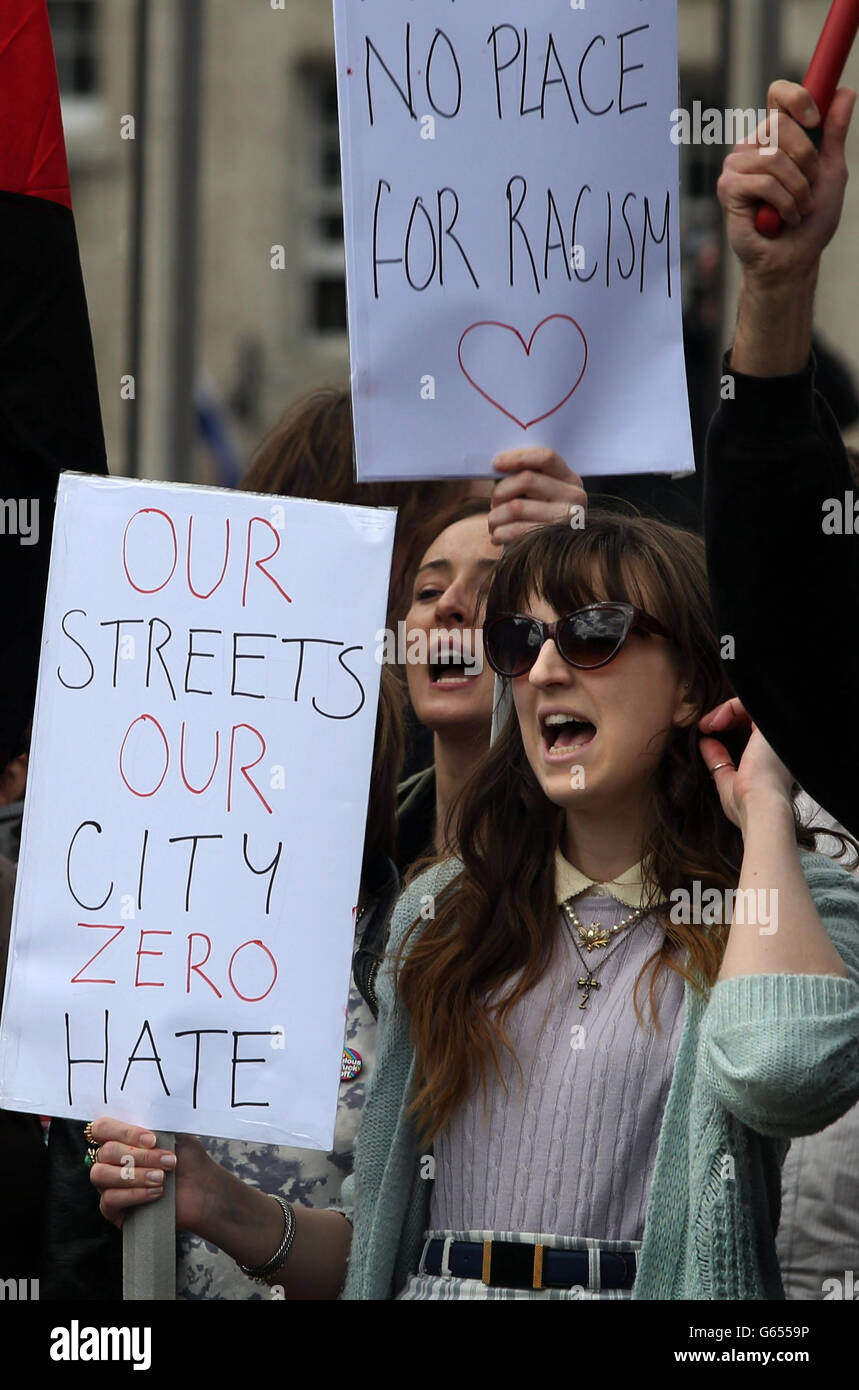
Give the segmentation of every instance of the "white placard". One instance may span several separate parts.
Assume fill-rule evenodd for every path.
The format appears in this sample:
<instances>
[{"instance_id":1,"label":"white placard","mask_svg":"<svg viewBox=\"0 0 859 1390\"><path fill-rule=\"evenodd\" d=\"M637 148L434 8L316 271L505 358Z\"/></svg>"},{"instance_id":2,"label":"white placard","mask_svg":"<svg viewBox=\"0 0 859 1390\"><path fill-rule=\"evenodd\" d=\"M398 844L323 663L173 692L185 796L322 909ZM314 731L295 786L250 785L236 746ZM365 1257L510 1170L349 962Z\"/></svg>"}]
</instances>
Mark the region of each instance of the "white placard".
<instances>
[{"instance_id":1,"label":"white placard","mask_svg":"<svg viewBox=\"0 0 859 1390\"><path fill-rule=\"evenodd\" d=\"M326 1149L333 1137L380 673L374 636L384 625L395 512L197 488L65 475L60 479L0 1051L3 1107L79 1119L108 1113L156 1129Z\"/></svg>"},{"instance_id":2,"label":"white placard","mask_svg":"<svg viewBox=\"0 0 859 1390\"><path fill-rule=\"evenodd\" d=\"M334 0L345 214L350 340L358 474L361 480L489 474L492 457L501 450L536 444L555 448L582 474L689 471L694 468L682 346L678 198L678 149L671 139L677 96L677 0L405 0Z\"/></svg>"}]
</instances>

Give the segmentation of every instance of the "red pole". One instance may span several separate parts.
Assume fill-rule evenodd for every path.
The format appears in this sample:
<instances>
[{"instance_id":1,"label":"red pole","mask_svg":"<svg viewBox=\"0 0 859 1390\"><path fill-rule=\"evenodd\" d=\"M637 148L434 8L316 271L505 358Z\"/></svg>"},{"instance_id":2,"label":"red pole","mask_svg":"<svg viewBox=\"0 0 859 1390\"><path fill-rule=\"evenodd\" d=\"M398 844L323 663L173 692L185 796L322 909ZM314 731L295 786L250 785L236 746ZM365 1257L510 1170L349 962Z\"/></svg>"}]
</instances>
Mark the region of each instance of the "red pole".
<instances>
[{"instance_id":1,"label":"red pole","mask_svg":"<svg viewBox=\"0 0 859 1390\"><path fill-rule=\"evenodd\" d=\"M824 122L848 58L859 27L859 0L834 0L803 83L817 105L822 123ZM777 211L768 204L762 202L756 214L756 227L759 233L771 237L778 236L783 223Z\"/></svg>"}]
</instances>

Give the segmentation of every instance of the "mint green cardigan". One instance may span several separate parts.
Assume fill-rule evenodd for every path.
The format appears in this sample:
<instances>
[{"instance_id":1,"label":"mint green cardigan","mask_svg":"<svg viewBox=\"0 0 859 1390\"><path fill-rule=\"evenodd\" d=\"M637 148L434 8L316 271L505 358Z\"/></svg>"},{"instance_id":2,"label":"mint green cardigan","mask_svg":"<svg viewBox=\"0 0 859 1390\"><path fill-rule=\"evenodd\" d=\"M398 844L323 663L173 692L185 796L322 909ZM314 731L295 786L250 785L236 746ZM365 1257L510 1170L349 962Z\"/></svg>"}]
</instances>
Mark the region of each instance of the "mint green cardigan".
<instances>
[{"instance_id":1,"label":"mint green cardigan","mask_svg":"<svg viewBox=\"0 0 859 1390\"><path fill-rule=\"evenodd\" d=\"M718 982L707 995L686 985L684 1023L661 1128L633 1299L757 1300L785 1298L774 1246L781 1198L780 1170L791 1137L818 1132L841 1116L859 1097L859 882L827 857L802 852L803 867L816 907L851 976L783 974L742 976ZM421 1146L407 1108L414 1067L408 1014L396 994L390 967L380 970L376 988L380 1007L377 1057L356 1146L354 1177L344 1189L344 1201L351 1202L355 1233L343 1298L384 1300L394 1297L418 1266L429 1215L431 1181L421 1177ZM392 918L388 961L421 910L455 876L460 864L452 858L418 878L399 900Z\"/></svg>"}]
</instances>

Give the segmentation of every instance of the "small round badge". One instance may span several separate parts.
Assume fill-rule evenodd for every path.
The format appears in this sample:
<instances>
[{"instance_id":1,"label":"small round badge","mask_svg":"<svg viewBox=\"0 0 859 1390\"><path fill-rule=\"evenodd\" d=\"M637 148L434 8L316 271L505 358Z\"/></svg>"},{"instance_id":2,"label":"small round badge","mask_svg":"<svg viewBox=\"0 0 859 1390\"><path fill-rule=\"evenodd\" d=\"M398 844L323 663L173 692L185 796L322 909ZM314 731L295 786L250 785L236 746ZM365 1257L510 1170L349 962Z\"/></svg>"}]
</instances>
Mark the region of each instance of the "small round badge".
<instances>
[{"instance_id":1,"label":"small round badge","mask_svg":"<svg viewBox=\"0 0 859 1390\"><path fill-rule=\"evenodd\" d=\"M362 1058L356 1050L349 1048L344 1048L343 1052L341 1068L341 1081L350 1081L356 1078L361 1071L363 1066Z\"/></svg>"}]
</instances>

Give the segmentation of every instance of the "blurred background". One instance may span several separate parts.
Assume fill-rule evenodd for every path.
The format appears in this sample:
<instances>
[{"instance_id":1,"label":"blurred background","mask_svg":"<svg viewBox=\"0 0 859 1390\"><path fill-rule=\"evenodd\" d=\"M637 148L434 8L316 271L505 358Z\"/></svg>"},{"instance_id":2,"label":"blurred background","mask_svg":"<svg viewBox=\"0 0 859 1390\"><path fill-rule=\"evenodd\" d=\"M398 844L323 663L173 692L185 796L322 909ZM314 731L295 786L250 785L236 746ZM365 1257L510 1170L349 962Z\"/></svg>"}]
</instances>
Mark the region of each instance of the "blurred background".
<instances>
[{"instance_id":1,"label":"blurred background","mask_svg":"<svg viewBox=\"0 0 859 1390\"><path fill-rule=\"evenodd\" d=\"M348 382L345 281L332 12L327 0L48 0L61 88L75 212L92 324L110 472L232 486L240 479L255 446L295 396L309 386ZM763 107L769 81L780 74L801 81L829 7L829 0L679 0L680 99L682 107ZM726 148L681 146L681 206L685 335L696 448L717 399L720 353L730 340L736 301L735 269L724 256L715 186ZM842 366L840 422L849 442L859 444L852 375L859 362L859 281L854 260L859 224L859 180L853 175L841 231L825 257L818 299L818 330ZM844 82L859 86L859 58L854 54ZM857 167L859 126L854 122L848 158ZM283 269L272 269L272 248L283 248Z\"/></svg>"}]
</instances>

